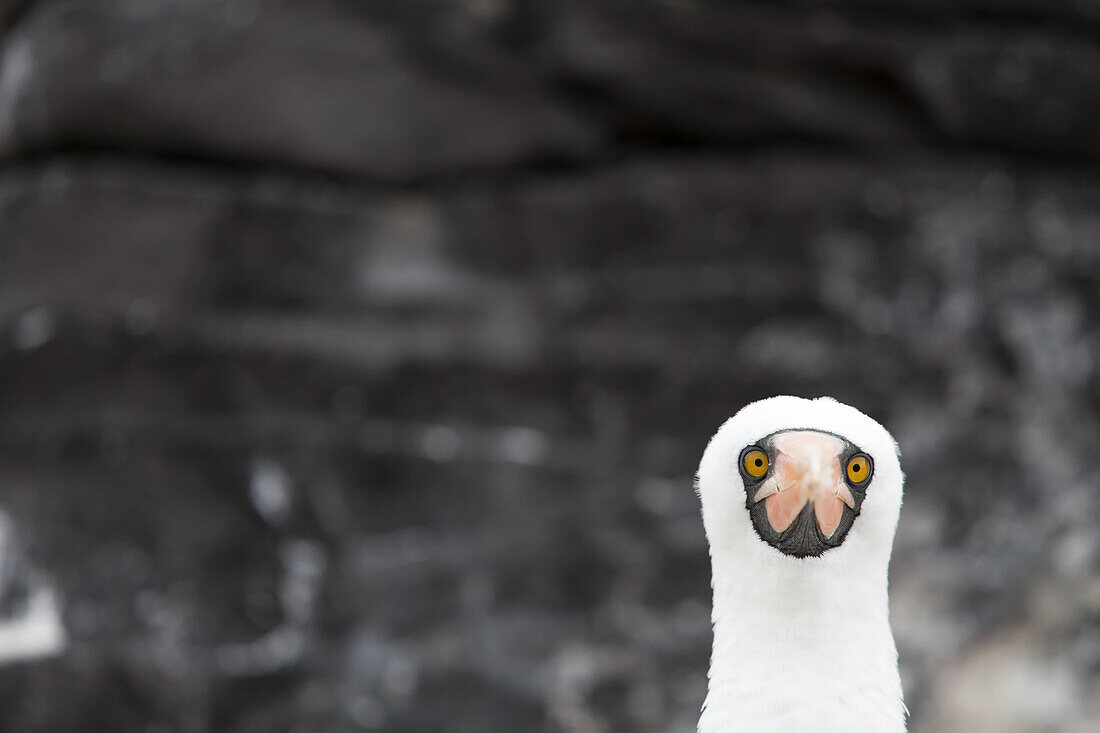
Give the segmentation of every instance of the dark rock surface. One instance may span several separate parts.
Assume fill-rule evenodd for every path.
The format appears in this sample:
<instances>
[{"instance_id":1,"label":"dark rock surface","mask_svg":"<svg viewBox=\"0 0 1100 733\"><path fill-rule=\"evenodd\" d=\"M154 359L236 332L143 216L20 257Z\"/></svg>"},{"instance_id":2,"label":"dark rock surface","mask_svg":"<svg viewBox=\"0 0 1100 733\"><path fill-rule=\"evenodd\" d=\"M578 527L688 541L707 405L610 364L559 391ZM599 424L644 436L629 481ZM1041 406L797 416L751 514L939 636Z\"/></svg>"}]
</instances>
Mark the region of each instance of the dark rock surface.
<instances>
[{"instance_id":1,"label":"dark rock surface","mask_svg":"<svg viewBox=\"0 0 1100 733\"><path fill-rule=\"evenodd\" d=\"M1100 15L1090 3L968 2L426 2L71 2L1 3L0 140L0 729L15 731L693 731L710 651L708 564L691 477L707 437L740 404L774 393L831 394L877 416L898 436L909 481L892 574L893 613L914 731L1094 731L1100 723L1100 222Z\"/></svg>"}]
</instances>

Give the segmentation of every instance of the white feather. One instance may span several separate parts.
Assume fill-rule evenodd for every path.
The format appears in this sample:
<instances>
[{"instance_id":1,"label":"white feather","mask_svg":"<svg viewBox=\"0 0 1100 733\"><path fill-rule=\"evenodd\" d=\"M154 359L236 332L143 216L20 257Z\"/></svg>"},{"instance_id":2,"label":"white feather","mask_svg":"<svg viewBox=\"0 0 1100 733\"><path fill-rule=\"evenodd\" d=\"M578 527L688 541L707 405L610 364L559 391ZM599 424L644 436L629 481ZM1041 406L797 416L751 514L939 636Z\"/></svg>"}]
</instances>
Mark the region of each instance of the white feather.
<instances>
[{"instance_id":1,"label":"white feather","mask_svg":"<svg viewBox=\"0 0 1100 733\"><path fill-rule=\"evenodd\" d=\"M888 618L887 571L902 498L903 477L895 441L883 427L859 411L830 398L808 399L784 395L749 404L726 422L709 442L699 467L698 486L712 563L714 641L708 694L699 723L699 733L789 733L812 730L816 733L898 733L905 730L905 715L894 640ZM824 431L845 437L874 458L874 472L861 511L844 542L819 557L797 558L783 554L757 537L745 506L745 489L737 465L741 449L778 430L801 428Z\"/></svg>"}]
</instances>

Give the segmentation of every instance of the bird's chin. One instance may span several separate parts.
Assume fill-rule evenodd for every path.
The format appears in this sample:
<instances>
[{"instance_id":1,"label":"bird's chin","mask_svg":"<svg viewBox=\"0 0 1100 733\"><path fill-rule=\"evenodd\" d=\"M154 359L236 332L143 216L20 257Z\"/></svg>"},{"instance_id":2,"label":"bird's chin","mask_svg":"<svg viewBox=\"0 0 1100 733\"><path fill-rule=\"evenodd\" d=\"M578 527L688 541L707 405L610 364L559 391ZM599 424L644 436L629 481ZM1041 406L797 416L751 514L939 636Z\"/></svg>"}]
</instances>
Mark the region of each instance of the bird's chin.
<instances>
[{"instance_id":1,"label":"bird's chin","mask_svg":"<svg viewBox=\"0 0 1100 733\"><path fill-rule=\"evenodd\" d=\"M817 557L843 543L857 515L852 509L844 506L838 527L829 535L825 535L819 526L812 504L807 503L790 524L782 532L775 530L770 521L763 501L747 505L753 526L760 539L782 553L796 558Z\"/></svg>"}]
</instances>

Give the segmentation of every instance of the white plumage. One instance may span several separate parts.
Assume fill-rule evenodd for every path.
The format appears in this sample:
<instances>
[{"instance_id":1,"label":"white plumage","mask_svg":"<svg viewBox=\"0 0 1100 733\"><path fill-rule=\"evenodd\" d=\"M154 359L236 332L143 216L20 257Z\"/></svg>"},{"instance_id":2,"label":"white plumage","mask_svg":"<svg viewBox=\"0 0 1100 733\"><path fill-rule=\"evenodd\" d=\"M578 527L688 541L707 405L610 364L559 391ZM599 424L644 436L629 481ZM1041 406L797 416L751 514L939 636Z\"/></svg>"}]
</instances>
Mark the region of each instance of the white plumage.
<instances>
[{"instance_id":1,"label":"white plumage","mask_svg":"<svg viewBox=\"0 0 1100 733\"><path fill-rule=\"evenodd\" d=\"M714 640L708 693L699 724L699 733L798 733L898 733L905 730L905 716L895 645L888 618L887 571L902 498L903 476L894 439L881 425L855 409L829 398L810 400L784 395L749 404L726 422L708 444L699 467L698 488L712 563ZM873 475L861 491L862 501L846 535L818 556L797 557L783 552L762 538L746 505L752 505L752 479L738 469L742 451L782 431L817 431L838 437L873 458Z\"/></svg>"}]
</instances>

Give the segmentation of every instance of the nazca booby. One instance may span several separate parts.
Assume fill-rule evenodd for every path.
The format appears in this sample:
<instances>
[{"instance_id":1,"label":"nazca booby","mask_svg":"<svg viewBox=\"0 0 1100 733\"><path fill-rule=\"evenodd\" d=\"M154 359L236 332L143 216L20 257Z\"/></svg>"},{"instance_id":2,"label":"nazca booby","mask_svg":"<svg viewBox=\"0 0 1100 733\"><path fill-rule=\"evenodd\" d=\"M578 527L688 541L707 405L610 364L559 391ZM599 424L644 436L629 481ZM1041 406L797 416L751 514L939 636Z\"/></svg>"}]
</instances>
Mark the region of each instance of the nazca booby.
<instances>
[{"instance_id":1,"label":"nazca booby","mask_svg":"<svg viewBox=\"0 0 1100 733\"><path fill-rule=\"evenodd\" d=\"M698 726L699 733L900 733L906 729L896 647L888 619L887 571L902 498L903 478L896 441L881 425L852 407L829 398L807 399L782 395L749 404L727 421L711 439L701 460L696 483L712 562L713 642L708 691Z\"/></svg>"}]
</instances>

